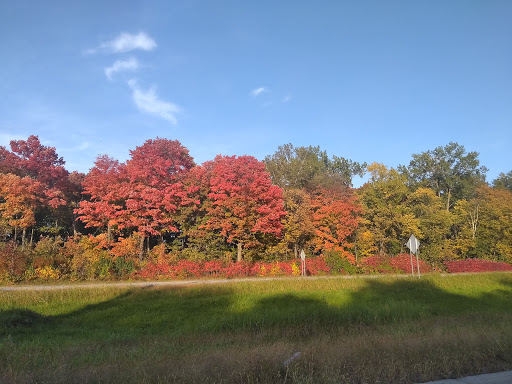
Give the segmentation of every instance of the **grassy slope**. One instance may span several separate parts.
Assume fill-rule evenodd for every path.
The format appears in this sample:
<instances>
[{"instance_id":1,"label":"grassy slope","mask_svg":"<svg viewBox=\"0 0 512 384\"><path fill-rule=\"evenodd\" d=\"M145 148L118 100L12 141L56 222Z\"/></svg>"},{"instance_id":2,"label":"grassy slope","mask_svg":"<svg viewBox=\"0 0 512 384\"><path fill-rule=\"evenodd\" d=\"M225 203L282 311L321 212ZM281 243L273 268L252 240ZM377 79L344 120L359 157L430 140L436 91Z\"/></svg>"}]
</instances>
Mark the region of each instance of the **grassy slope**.
<instances>
[{"instance_id":1,"label":"grassy slope","mask_svg":"<svg viewBox=\"0 0 512 384\"><path fill-rule=\"evenodd\" d=\"M512 274L496 273L458 276L428 276L421 279L403 278L379 278L272 281L159 289L85 288L71 290L0 292L0 382L187 382L381 382L386 383L415 382L512 368ZM303 354L285 370L281 364L298 350Z\"/></svg>"}]
</instances>

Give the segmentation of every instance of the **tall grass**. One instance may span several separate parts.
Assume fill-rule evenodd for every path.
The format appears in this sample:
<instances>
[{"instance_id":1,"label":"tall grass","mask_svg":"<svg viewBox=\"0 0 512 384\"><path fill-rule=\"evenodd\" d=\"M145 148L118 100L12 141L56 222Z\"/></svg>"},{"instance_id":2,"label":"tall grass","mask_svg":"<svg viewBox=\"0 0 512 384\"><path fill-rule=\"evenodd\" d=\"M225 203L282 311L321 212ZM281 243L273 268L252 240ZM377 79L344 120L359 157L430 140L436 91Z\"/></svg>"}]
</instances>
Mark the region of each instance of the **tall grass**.
<instances>
[{"instance_id":1,"label":"tall grass","mask_svg":"<svg viewBox=\"0 0 512 384\"><path fill-rule=\"evenodd\" d=\"M512 275L499 273L459 276L430 276L420 279L407 278L309 279L232 283L220 285L202 285L173 288L84 288L50 291L0 291L0 382L295 382L404 383L512 368ZM301 356L284 369L283 362L298 351Z\"/></svg>"}]
</instances>

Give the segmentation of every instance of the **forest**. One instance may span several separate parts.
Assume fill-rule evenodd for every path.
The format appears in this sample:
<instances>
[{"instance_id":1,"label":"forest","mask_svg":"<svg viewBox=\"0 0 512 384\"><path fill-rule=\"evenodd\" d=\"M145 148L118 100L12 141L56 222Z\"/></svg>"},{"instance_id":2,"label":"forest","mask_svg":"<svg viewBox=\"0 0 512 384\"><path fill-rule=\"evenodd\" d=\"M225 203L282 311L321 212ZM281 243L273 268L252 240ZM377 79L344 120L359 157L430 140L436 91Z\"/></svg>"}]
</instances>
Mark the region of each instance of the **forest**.
<instances>
[{"instance_id":1,"label":"forest","mask_svg":"<svg viewBox=\"0 0 512 384\"><path fill-rule=\"evenodd\" d=\"M490 183L486 182L486 168L480 164L477 152L468 152L461 144L453 143L411 156L410 164L392 168L380 163L365 164L328 154L317 146L301 147L285 144L262 161L250 156L219 156L198 166L186 148L177 141L161 138L149 140L131 151L127 162L121 162L106 155L99 156L88 173L69 172L54 148L42 145L38 137L33 135L24 140L12 140L9 148L0 147L0 281L26 281L34 279L173 278L206 276L298 275L300 263L297 258L302 249L306 252L308 273L344 273L411 272L405 243L412 233L420 240L420 266L427 271L512 270L512 171L501 175ZM359 188L353 188L352 178L367 174L369 180Z\"/></svg>"}]
</instances>

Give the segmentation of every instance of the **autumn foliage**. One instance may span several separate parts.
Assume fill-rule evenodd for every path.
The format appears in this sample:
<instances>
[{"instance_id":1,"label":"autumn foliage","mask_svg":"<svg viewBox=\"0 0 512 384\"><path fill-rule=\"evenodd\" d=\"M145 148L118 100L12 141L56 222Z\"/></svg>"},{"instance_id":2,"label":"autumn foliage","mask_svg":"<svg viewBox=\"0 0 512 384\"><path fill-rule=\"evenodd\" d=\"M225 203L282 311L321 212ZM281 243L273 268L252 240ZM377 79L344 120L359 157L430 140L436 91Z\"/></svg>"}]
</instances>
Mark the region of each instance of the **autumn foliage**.
<instances>
[{"instance_id":1,"label":"autumn foliage","mask_svg":"<svg viewBox=\"0 0 512 384\"><path fill-rule=\"evenodd\" d=\"M471 172L444 180L451 196L443 196L443 189L433 190L412 161L409 168L393 169L377 163L368 166L335 156L331 158L318 147L294 147L289 143L263 162L251 156L221 156L198 166L180 141L161 138L148 140L130 152L129 158L124 163L107 155L99 155L88 173L69 172L54 148L42 144L36 135L25 140L12 140L9 149L0 146L0 280L61 279L163 278L287 276L300 276L300 253L306 253L306 274L411 273L411 257L403 246L413 233L421 242L420 271L474 272L512 270L512 195L505 173L492 189ZM357 190L351 187L351 176L363 174L366 168L370 173L370 181ZM462 149L452 142L449 147L458 151L438 152L446 156L458 156ZM478 166L475 153L471 153L469 168ZM412 269L418 270L415 256ZM420 166L428 167L430 163L425 160Z\"/></svg>"},{"instance_id":2,"label":"autumn foliage","mask_svg":"<svg viewBox=\"0 0 512 384\"><path fill-rule=\"evenodd\" d=\"M286 213L283 208L282 189L273 185L263 163L251 156L231 157L217 156L213 162L205 164L209 189L207 206L206 210L208 217L204 227L210 230L217 231L230 243L236 244L238 249L238 262L242 259L241 251L243 247L253 247L260 242L258 235L268 234L281 237L282 221Z\"/></svg>"},{"instance_id":3,"label":"autumn foliage","mask_svg":"<svg viewBox=\"0 0 512 384\"><path fill-rule=\"evenodd\" d=\"M502 262L498 262L486 260L474 259L464 259L466 260L461 260L446 262L447 271L450 273L475 272L507 271L512 271L512 265Z\"/></svg>"}]
</instances>

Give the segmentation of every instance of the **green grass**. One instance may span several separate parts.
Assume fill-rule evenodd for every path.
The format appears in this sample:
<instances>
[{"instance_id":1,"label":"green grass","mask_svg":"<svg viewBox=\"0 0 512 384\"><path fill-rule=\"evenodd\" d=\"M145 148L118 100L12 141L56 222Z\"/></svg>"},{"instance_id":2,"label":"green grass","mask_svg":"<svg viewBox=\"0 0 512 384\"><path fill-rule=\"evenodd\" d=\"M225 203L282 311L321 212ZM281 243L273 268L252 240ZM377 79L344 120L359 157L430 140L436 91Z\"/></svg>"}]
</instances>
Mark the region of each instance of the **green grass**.
<instances>
[{"instance_id":1,"label":"green grass","mask_svg":"<svg viewBox=\"0 0 512 384\"><path fill-rule=\"evenodd\" d=\"M399 383L416 382L512 368L512 274L504 273L444 276L434 275L417 278L298 279L294 280L249 282L167 288L82 288L46 291L0 291L0 382L63 382L149 382L274 382ZM299 350L303 354L285 369L281 364Z\"/></svg>"}]
</instances>

